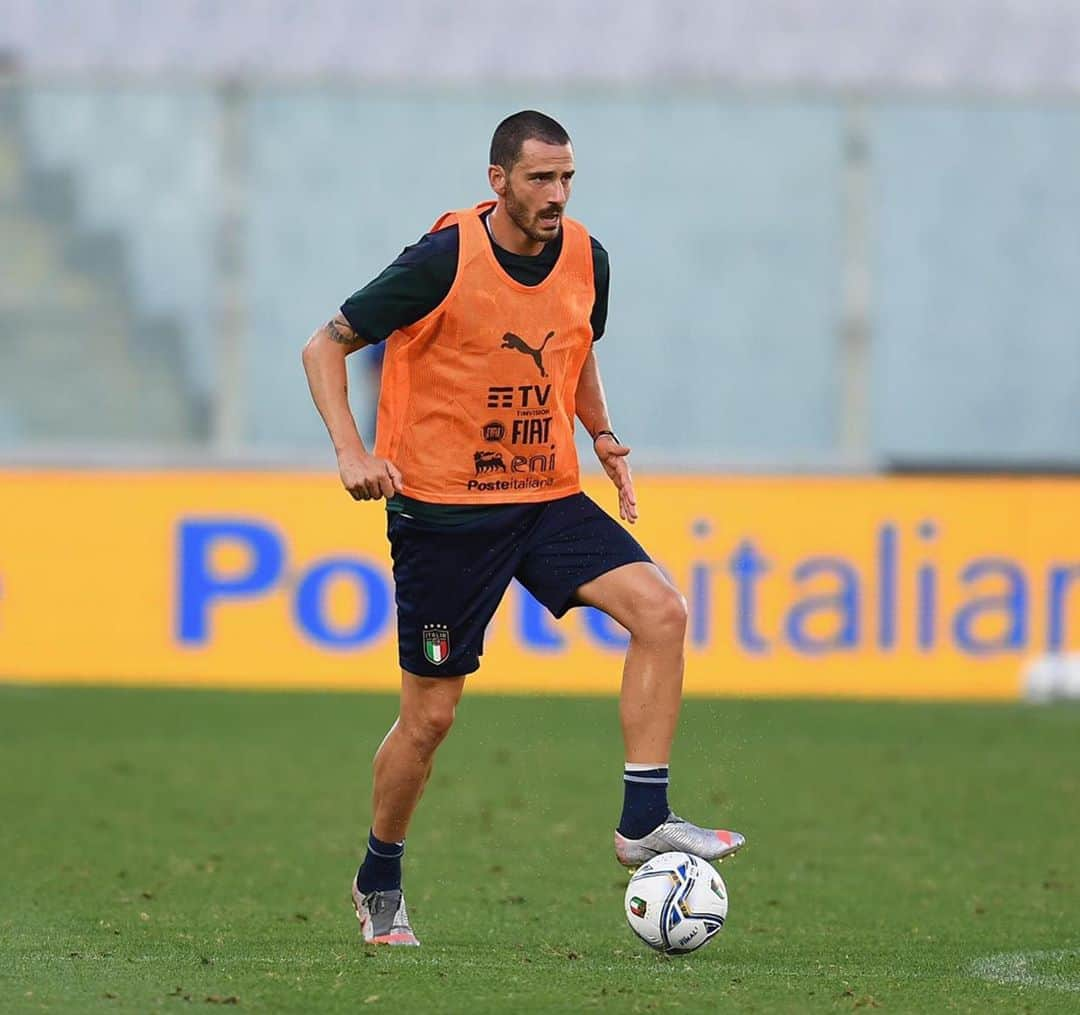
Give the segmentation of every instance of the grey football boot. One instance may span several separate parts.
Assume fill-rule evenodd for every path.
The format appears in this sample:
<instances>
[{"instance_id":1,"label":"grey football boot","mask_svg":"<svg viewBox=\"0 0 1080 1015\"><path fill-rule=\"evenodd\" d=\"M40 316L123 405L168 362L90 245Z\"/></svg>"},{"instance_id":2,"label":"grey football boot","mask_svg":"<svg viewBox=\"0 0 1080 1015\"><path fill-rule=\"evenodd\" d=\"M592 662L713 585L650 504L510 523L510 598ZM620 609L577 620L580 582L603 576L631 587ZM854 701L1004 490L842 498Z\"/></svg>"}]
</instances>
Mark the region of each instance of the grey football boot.
<instances>
[{"instance_id":1,"label":"grey football boot","mask_svg":"<svg viewBox=\"0 0 1080 1015\"><path fill-rule=\"evenodd\" d=\"M370 943L403 946L420 946L419 942L410 925L403 893L400 889L380 892L360 893L354 877L351 888L352 898L365 943Z\"/></svg>"},{"instance_id":2,"label":"grey football boot","mask_svg":"<svg viewBox=\"0 0 1080 1015\"><path fill-rule=\"evenodd\" d=\"M745 837L737 832L719 829L705 829L685 820L670 812L666 821L641 839L628 839L615 830L614 843L617 859L623 866L637 868L653 857L662 853L673 851L685 852L709 861L718 861L735 853L745 844Z\"/></svg>"}]
</instances>

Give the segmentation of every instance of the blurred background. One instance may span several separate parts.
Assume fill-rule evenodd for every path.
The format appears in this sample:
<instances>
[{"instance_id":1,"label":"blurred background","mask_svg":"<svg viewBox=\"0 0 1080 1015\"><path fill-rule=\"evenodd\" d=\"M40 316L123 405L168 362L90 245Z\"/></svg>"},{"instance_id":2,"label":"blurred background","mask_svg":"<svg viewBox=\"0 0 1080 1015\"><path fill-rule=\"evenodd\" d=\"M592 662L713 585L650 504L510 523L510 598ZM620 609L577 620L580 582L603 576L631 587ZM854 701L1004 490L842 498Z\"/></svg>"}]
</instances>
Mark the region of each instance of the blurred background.
<instances>
[{"instance_id":1,"label":"blurred background","mask_svg":"<svg viewBox=\"0 0 1080 1015\"><path fill-rule=\"evenodd\" d=\"M251 1011L707 1011L1079 1011L1080 970L1080 614L1080 0L63 0L0 0L0 773L0 1010L147 1013L202 999ZM752 847L730 866L733 918L715 952L694 966L631 954L609 850L621 759L615 702L618 689L628 636L602 613L579 608L557 623L515 583L486 631L485 652L409 836L408 899L426 950L417 964L357 951L343 889L366 839L367 764L395 714L401 677L383 505L355 503L343 490L299 361L307 337L445 211L486 199L488 140L501 118L526 107L553 114L572 134L578 167L571 210L609 250L613 272L608 330L597 348L617 431L632 447L641 518L633 531L688 599L685 705L672 763L678 812L745 831ZM349 357L355 414L369 437L378 369L369 350ZM595 473L584 489L612 512L614 489Z\"/></svg>"},{"instance_id":2,"label":"blurred background","mask_svg":"<svg viewBox=\"0 0 1080 1015\"><path fill-rule=\"evenodd\" d=\"M1080 692L1080 293L1080 6L1073 0L552 0L541 9L486 0L233 0L0 0L0 678L392 688L397 681L392 589L381 510L358 508L339 488L331 447L308 393L298 354L310 334L447 210L485 200L488 141L499 120L522 107L546 110L570 130L579 167L571 210L609 250L613 271L608 330L598 348L616 429L634 448L643 541L688 597L691 615L687 686L692 692L1006 698ZM615 691L625 634L585 610L555 629L535 602L516 588L492 625L493 657L481 686L490 689ZM366 350L349 358L355 414L369 440L378 383L377 358ZM610 486L594 474L585 488L610 508Z\"/></svg>"},{"instance_id":3,"label":"blurred background","mask_svg":"<svg viewBox=\"0 0 1080 1015\"><path fill-rule=\"evenodd\" d=\"M579 170L572 210L610 250L613 268L610 323L600 351L614 417L644 466L686 468L1071 470L1080 464L1080 6L1066 0L718 0L553 0L540 12L490 0L139 2L132 0L1 0L0 26L0 462L264 462L329 467L333 458L298 365L305 338L444 210L486 198L486 150L494 123L517 108L539 107L560 119L574 138ZM370 363L353 356L354 404L365 425L371 411Z\"/></svg>"}]
</instances>

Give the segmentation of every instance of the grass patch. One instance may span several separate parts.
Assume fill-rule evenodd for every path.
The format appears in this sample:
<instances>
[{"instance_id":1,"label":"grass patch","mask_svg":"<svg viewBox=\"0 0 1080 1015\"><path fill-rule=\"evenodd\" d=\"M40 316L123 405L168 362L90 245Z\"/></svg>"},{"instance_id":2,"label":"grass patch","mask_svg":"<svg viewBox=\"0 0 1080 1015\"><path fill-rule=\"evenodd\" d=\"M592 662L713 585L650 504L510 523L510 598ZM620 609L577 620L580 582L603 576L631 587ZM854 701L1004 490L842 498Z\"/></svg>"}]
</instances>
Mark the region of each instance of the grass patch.
<instances>
[{"instance_id":1,"label":"grass patch","mask_svg":"<svg viewBox=\"0 0 1080 1015\"><path fill-rule=\"evenodd\" d=\"M1080 749L1080 709L995 706L696 700L687 702L673 763L673 803L685 816L738 828L750 838L745 852L721 868L732 894L728 925L704 951L687 958L666 959L641 947L622 921L625 876L614 862L610 837L621 800L621 748L613 700L466 697L409 838L406 888L421 950L374 949L361 945L346 893L369 823L369 759L396 712L386 696L0 687L0 856L0 1010L179 1012L192 1003L235 1009L286 1011L828 1011L881 1008L893 1011L1075 1011L1080 1001Z\"/></svg>"}]
</instances>

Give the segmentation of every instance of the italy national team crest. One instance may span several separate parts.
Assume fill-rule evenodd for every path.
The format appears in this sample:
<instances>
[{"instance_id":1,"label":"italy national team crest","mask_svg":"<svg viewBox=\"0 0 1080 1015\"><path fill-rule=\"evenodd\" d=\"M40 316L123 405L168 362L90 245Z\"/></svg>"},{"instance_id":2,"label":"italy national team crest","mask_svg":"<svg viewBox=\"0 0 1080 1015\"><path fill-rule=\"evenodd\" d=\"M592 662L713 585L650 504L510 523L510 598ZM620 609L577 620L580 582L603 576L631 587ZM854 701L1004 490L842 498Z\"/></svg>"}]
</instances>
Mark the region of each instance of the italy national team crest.
<instances>
[{"instance_id":1,"label":"italy national team crest","mask_svg":"<svg viewBox=\"0 0 1080 1015\"><path fill-rule=\"evenodd\" d=\"M449 655L450 647L449 635L447 626L438 624L424 625L422 636L423 650L425 658L432 664L437 666L444 662Z\"/></svg>"}]
</instances>

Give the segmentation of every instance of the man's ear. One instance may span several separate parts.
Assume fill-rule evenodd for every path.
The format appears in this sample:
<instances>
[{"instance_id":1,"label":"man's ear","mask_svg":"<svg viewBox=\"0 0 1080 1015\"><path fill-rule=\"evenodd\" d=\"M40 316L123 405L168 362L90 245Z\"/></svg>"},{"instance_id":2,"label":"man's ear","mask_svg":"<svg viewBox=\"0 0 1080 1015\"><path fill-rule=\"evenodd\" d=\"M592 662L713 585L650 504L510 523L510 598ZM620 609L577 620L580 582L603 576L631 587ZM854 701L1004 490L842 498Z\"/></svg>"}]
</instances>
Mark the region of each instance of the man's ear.
<instances>
[{"instance_id":1,"label":"man's ear","mask_svg":"<svg viewBox=\"0 0 1080 1015\"><path fill-rule=\"evenodd\" d=\"M501 166L495 165L491 165L488 170L489 178L489 183L492 189L500 198L506 194L507 182L505 171Z\"/></svg>"}]
</instances>

